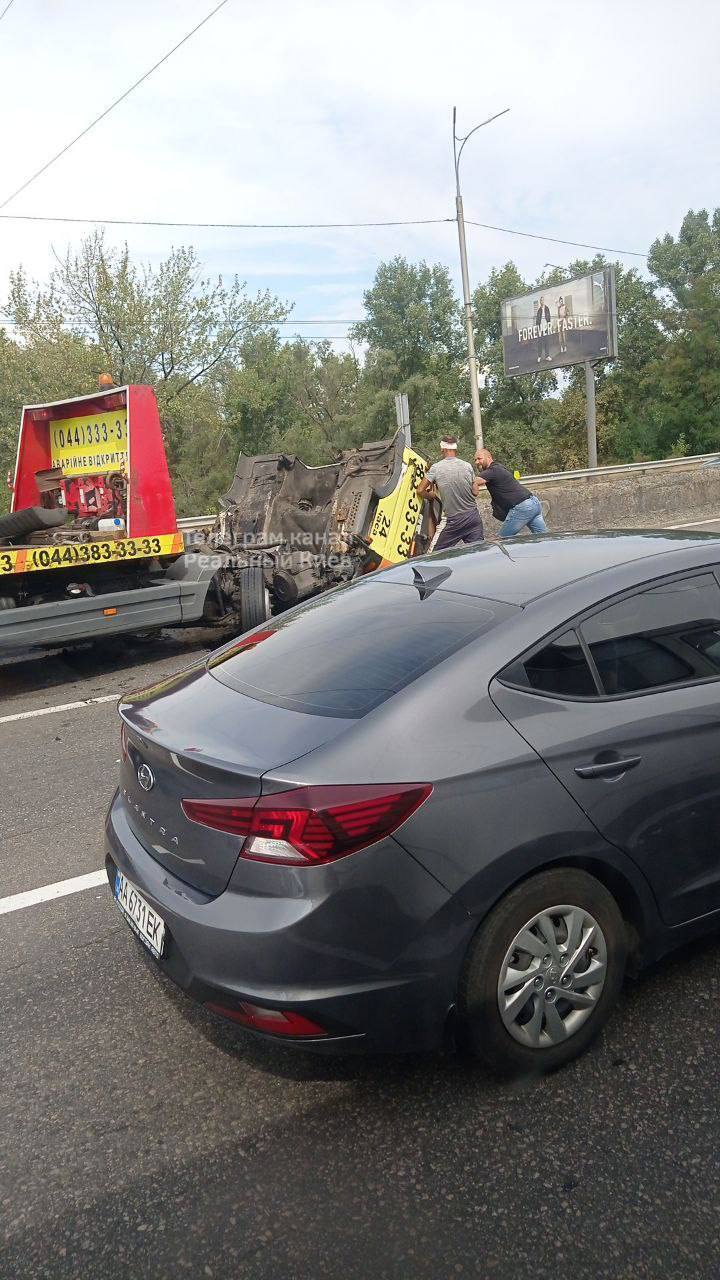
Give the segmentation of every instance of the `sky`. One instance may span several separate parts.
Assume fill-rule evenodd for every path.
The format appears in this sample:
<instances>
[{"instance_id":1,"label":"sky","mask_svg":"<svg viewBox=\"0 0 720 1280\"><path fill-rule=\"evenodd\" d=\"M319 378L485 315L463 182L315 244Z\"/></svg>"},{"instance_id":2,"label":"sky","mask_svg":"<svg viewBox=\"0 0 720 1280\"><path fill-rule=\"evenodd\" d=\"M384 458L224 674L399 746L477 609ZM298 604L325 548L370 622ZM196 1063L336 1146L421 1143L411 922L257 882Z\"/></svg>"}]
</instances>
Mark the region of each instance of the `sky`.
<instances>
[{"instance_id":1,"label":"sky","mask_svg":"<svg viewBox=\"0 0 720 1280\"><path fill-rule=\"evenodd\" d=\"M719 204L717 51L720 46L720 4L706 0L444 0L443 4L404 0L230 0L203 28L78 144L2 211L7 214L232 222L336 222L453 218L452 107L462 133L505 106L511 111L470 139L462 160L462 185L467 219L624 250L646 251L655 236L677 232L685 211ZM0 203L215 7L216 0L15 0L0 23ZM456 226L440 225L342 230L210 230L108 227L109 244L127 242L135 258L157 264L174 245L193 244L208 275L240 276L251 292L267 289L295 306L286 334L341 336L362 314L362 298L380 262L396 255L446 264L460 290ZM0 300L5 296L8 273L22 263L32 277L45 281L57 254L77 245L91 227L0 220ZM526 278L536 277L547 262L565 266L583 250L469 227L468 250L472 285L512 258ZM616 255L626 264L643 268L643 259Z\"/></svg>"}]
</instances>

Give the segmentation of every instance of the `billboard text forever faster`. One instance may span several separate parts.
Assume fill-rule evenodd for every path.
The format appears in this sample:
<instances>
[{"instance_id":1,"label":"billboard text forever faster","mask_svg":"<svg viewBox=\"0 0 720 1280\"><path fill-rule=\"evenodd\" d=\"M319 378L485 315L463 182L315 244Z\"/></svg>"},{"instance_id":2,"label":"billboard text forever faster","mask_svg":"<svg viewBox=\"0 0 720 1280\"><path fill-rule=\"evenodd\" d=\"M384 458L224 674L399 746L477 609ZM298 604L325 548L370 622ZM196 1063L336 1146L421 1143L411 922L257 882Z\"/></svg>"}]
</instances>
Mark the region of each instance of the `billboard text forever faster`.
<instances>
[{"instance_id":1,"label":"billboard text forever faster","mask_svg":"<svg viewBox=\"0 0 720 1280\"><path fill-rule=\"evenodd\" d=\"M544 287L524 296L509 299L502 304L502 328L504 367L507 376L517 376L570 365L615 357L617 350L614 270L609 267L563 284Z\"/></svg>"}]
</instances>

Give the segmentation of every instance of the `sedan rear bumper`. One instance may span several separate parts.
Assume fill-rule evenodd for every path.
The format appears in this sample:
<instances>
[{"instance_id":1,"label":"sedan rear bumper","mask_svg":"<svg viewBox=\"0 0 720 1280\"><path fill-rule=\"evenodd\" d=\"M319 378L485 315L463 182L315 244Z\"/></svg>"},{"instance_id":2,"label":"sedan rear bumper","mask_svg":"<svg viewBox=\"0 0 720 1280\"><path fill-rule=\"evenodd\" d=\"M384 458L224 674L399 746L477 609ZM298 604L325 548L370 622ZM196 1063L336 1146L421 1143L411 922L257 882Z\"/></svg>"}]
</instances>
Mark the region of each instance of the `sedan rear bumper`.
<instances>
[{"instance_id":1,"label":"sedan rear bumper","mask_svg":"<svg viewBox=\"0 0 720 1280\"><path fill-rule=\"evenodd\" d=\"M194 1000L237 1008L243 1002L300 1013L327 1030L326 1037L278 1040L326 1052L424 1051L440 1046L454 1000L459 970L476 923L409 854L391 839L323 868L310 868L281 881L284 896L248 891L234 874L224 893L211 898L173 876L150 855L129 828L121 798L116 795L106 822L106 865L111 888L118 867L141 892L166 924L167 944L159 964L167 975Z\"/></svg>"}]
</instances>

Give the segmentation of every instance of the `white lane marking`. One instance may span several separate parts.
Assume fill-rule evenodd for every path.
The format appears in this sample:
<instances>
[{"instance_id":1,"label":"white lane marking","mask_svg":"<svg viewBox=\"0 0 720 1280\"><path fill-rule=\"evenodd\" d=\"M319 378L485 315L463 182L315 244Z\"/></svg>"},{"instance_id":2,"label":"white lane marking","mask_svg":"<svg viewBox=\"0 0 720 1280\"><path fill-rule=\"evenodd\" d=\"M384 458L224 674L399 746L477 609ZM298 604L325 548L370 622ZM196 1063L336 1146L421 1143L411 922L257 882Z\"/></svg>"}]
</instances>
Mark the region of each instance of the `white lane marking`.
<instances>
[{"instance_id":1,"label":"white lane marking","mask_svg":"<svg viewBox=\"0 0 720 1280\"><path fill-rule=\"evenodd\" d=\"M12 714L0 717L0 724L19 721L55 713L63 712L118 700L123 695L116 693L85 699L65 704L56 705Z\"/></svg>"},{"instance_id":2,"label":"white lane marking","mask_svg":"<svg viewBox=\"0 0 720 1280\"><path fill-rule=\"evenodd\" d=\"M707 524L720 523L720 517L714 518L670 526L667 526L670 530L696 527Z\"/></svg>"},{"instance_id":3,"label":"white lane marking","mask_svg":"<svg viewBox=\"0 0 720 1280\"><path fill-rule=\"evenodd\" d=\"M99 870L94 872L62 881L36 889L20 893L0 899L0 915L6 914L28 907L69 895L108 883L105 870Z\"/></svg>"}]
</instances>

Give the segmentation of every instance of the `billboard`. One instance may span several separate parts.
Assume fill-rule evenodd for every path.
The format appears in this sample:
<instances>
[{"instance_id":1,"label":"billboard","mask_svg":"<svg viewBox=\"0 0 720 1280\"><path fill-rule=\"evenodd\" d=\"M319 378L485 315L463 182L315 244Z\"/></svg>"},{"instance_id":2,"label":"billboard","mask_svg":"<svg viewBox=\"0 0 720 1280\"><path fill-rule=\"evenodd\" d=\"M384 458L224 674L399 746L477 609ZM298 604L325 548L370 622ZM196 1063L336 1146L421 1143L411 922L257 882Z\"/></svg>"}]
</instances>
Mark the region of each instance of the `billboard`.
<instances>
[{"instance_id":1,"label":"billboard","mask_svg":"<svg viewBox=\"0 0 720 1280\"><path fill-rule=\"evenodd\" d=\"M617 335L614 267L606 268L560 285L546 286L521 297L512 298L502 303L502 333L505 376L518 376L589 361L611 358L617 355Z\"/></svg>"}]
</instances>

